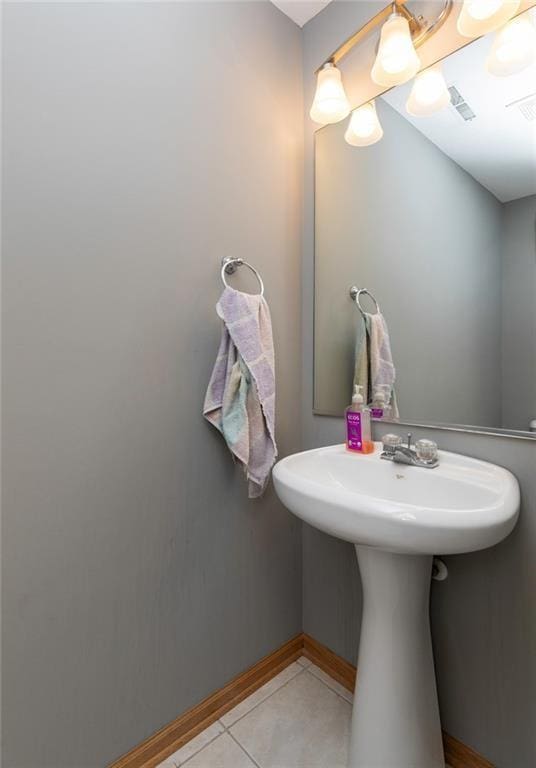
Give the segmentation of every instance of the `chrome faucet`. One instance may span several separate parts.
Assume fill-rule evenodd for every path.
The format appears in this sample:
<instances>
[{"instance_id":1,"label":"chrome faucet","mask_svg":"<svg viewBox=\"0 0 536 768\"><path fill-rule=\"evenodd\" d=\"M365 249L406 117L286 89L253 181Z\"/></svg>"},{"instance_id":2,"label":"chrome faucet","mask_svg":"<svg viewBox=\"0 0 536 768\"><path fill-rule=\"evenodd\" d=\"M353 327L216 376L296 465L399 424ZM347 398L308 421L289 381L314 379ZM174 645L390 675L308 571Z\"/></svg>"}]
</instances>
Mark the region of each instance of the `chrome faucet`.
<instances>
[{"instance_id":1,"label":"chrome faucet","mask_svg":"<svg viewBox=\"0 0 536 768\"><path fill-rule=\"evenodd\" d=\"M435 442L424 439L418 440L413 449L411 442L412 435L408 432L407 439L407 444L404 445L401 437L394 434L385 435L383 439L383 449L380 458L398 463L401 463L417 467L428 468L436 468L439 464L437 446Z\"/></svg>"}]
</instances>

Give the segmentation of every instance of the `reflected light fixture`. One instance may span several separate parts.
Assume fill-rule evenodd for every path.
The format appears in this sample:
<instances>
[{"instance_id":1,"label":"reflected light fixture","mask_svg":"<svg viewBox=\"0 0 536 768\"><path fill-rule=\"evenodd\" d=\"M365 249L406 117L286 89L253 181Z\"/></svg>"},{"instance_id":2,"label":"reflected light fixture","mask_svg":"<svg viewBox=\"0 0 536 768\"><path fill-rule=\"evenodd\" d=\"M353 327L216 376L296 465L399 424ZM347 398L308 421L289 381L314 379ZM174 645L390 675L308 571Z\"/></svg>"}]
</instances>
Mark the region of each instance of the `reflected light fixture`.
<instances>
[{"instance_id":1,"label":"reflected light fixture","mask_svg":"<svg viewBox=\"0 0 536 768\"><path fill-rule=\"evenodd\" d=\"M387 87L399 85L408 81L415 75L420 66L420 61L415 49L407 18L394 11L382 26L378 51L371 73L372 80L377 84Z\"/></svg>"},{"instance_id":2,"label":"reflected light fixture","mask_svg":"<svg viewBox=\"0 0 536 768\"><path fill-rule=\"evenodd\" d=\"M316 92L310 112L310 116L313 121L322 124L327 124L339 122L349 114L350 110L350 106L342 83L341 72L332 62L328 62L318 71Z\"/></svg>"},{"instance_id":3,"label":"reflected light fixture","mask_svg":"<svg viewBox=\"0 0 536 768\"><path fill-rule=\"evenodd\" d=\"M383 131L377 115L374 101L370 101L352 112L347 129L344 136L347 143L353 146L362 147L372 145L381 139L383 135Z\"/></svg>"},{"instance_id":4,"label":"reflected light fixture","mask_svg":"<svg viewBox=\"0 0 536 768\"><path fill-rule=\"evenodd\" d=\"M520 5L520 0L464 0L457 22L457 28L460 34L467 37L478 37L499 28L515 15Z\"/></svg>"},{"instance_id":5,"label":"reflected light fixture","mask_svg":"<svg viewBox=\"0 0 536 768\"><path fill-rule=\"evenodd\" d=\"M446 82L440 64L436 64L418 73L415 78L410 95L406 103L406 108L409 114L416 116L426 116L431 115L447 106L450 102L450 96Z\"/></svg>"},{"instance_id":6,"label":"reflected light fixture","mask_svg":"<svg viewBox=\"0 0 536 768\"><path fill-rule=\"evenodd\" d=\"M518 73L533 63L536 59L536 29L528 12L511 20L497 33L489 54L486 60L486 68L489 73L496 76L507 76Z\"/></svg>"}]
</instances>

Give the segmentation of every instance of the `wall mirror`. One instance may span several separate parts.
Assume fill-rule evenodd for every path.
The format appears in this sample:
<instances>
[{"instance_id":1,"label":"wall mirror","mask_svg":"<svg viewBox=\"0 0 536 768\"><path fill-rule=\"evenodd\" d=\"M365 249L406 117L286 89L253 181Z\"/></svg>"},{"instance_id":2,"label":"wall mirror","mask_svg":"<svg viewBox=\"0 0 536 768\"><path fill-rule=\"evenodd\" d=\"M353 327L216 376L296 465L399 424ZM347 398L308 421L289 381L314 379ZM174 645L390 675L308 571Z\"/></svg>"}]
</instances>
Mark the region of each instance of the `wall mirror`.
<instances>
[{"instance_id":1,"label":"wall mirror","mask_svg":"<svg viewBox=\"0 0 536 768\"><path fill-rule=\"evenodd\" d=\"M352 285L367 289L377 300L388 325L396 374L396 393L401 423L475 427L494 432L511 431L521 436L536 437L529 429L536 418L536 63L509 77L489 74L486 64L495 35L488 35L455 52L441 63L449 92L449 104L432 115L416 117L406 111L412 82L388 91L374 102L383 130L383 138L372 146L353 147L344 140L347 121L322 127L315 135L315 282L314 413L340 416L350 401L354 376L356 339L363 319L348 291ZM364 294L363 307L373 313L374 306Z\"/></svg>"}]
</instances>

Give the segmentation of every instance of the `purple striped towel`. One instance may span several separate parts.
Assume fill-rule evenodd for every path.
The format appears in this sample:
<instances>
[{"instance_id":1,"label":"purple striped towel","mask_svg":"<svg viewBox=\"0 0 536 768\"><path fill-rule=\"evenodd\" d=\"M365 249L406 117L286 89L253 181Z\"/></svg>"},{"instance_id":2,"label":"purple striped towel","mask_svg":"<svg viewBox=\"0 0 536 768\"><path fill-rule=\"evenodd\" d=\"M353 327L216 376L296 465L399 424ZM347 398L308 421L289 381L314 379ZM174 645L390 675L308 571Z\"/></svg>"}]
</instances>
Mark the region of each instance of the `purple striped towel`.
<instances>
[{"instance_id":1,"label":"purple striped towel","mask_svg":"<svg viewBox=\"0 0 536 768\"><path fill-rule=\"evenodd\" d=\"M248 480L248 494L250 498L260 497L265 489L277 456L275 437L275 380L274 353L270 312L265 299L260 295L250 295L226 286L216 306L217 313L223 322L220 346L206 394L203 411L204 417L221 432L232 454L243 467Z\"/></svg>"}]
</instances>

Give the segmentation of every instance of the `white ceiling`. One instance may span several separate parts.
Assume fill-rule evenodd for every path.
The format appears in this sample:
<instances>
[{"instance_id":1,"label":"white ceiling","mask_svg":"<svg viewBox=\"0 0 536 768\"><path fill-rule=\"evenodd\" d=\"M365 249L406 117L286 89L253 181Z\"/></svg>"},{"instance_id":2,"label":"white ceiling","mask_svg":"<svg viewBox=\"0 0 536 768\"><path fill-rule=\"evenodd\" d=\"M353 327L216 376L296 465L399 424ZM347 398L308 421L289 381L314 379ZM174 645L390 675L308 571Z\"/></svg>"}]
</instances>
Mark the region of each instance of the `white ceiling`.
<instances>
[{"instance_id":1,"label":"white ceiling","mask_svg":"<svg viewBox=\"0 0 536 768\"><path fill-rule=\"evenodd\" d=\"M405 106L411 87L411 82L384 94L383 98L430 140L462 167L501 201L505 202L536 193L536 119L528 121L514 102L536 95L536 63L515 76L497 77L488 74L485 68L485 61L493 40L493 35L487 35L453 54L443 62L443 70L448 86L454 85L477 116L471 121L465 122L452 105L429 117L413 117L407 113Z\"/></svg>"},{"instance_id":2,"label":"white ceiling","mask_svg":"<svg viewBox=\"0 0 536 768\"><path fill-rule=\"evenodd\" d=\"M272 3L288 16L297 24L301 27L308 21L316 15L332 1L330 0L318 0L314 1L306 0L271 0Z\"/></svg>"}]
</instances>

